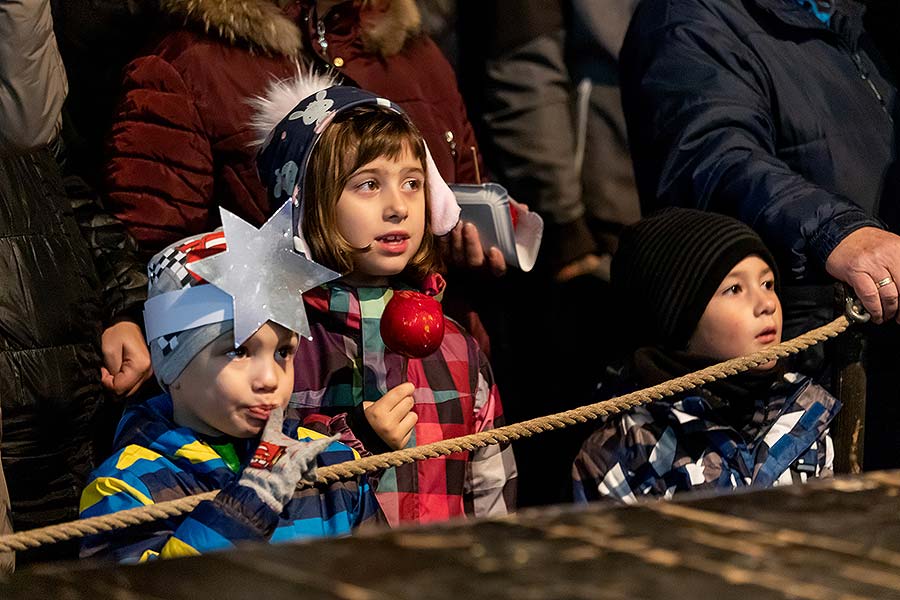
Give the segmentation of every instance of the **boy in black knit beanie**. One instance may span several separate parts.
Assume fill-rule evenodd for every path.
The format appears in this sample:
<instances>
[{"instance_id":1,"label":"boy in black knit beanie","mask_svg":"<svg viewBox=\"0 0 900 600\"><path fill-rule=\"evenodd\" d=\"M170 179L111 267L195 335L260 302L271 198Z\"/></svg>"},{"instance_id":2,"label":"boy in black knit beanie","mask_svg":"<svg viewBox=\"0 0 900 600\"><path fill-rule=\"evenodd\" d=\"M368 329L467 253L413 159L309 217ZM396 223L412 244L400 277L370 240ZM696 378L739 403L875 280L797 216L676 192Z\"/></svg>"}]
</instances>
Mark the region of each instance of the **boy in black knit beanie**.
<instances>
[{"instance_id":1,"label":"boy in black knit beanie","mask_svg":"<svg viewBox=\"0 0 900 600\"><path fill-rule=\"evenodd\" d=\"M776 360L756 369L607 418L582 446L573 467L575 501L611 499L632 503L644 496L667 497L686 490L780 486L832 474L833 447L827 428L841 406L836 398L804 376L786 372ZM654 385L725 360L757 351L781 342L782 314L778 294L778 274L771 254L755 231L731 217L690 209L668 208L624 229L612 266L611 284L633 327L634 350L621 372L620 392Z\"/></svg>"}]
</instances>

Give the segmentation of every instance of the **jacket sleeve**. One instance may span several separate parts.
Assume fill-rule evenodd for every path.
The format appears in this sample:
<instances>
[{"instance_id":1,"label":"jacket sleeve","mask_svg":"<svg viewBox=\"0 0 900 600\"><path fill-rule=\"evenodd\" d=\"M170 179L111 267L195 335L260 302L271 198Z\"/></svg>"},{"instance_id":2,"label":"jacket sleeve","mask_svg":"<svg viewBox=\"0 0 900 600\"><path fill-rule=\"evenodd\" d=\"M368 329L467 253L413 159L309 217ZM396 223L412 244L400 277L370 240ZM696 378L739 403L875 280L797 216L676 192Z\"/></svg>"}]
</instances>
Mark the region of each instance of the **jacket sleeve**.
<instances>
[{"instance_id":1,"label":"jacket sleeve","mask_svg":"<svg viewBox=\"0 0 900 600\"><path fill-rule=\"evenodd\" d=\"M375 495L374 485L377 485L377 479L373 479L373 475L380 476L383 470L375 473L370 472L356 477L356 502L354 506L351 528L353 533L360 531L370 531L385 526L388 522Z\"/></svg>"},{"instance_id":2,"label":"jacket sleeve","mask_svg":"<svg viewBox=\"0 0 900 600\"><path fill-rule=\"evenodd\" d=\"M315 488L315 493L320 497L315 500L316 505L329 506L332 512L326 517L331 527L338 527L329 533L341 535L349 531L340 531L339 522L343 520L339 506L347 506L346 520L350 532L371 529L388 523L378 503L373 488L373 473L359 475L352 480L331 483L327 488ZM317 467L325 467L360 459L362 455L358 448L360 445L346 423L346 414L342 413L334 417L329 417L317 413L306 416L303 426L297 426L286 419L285 430L291 432L297 439L307 440L327 437L340 436L340 440L331 444L327 449L316 457ZM300 497L309 501L308 491L300 492ZM341 497L345 497L348 502L337 501ZM363 448L366 456L372 454ZM308 514L304 520L310 520ZM384 472L379 470L378 475Z\"/></svg>"},{"instance_id":3,"label":"jacket sleeve","mask_svg":"<svg viewBox=\"0 0 900 600\"><path fill-rule=\"evenodd\" d=\"M147 292L146 263L138 258L138 249L134 239L130 236L121 222L107 212L98 194L79 177L72 175L64 179L65 189L81 232L93 256L95 267L100 278L104 310L104 327L124 319L143 324L142 311Z\"/></svg>"},{"instance_id":4,"label":"jacket sleeve","mask_svg":"<svg viewBox=\"0 0 900 600\"><path fill-rule=\"evenodd\" d=\"M495 160L511 195L548 218L545 234L550 242L544 246L550 255L550 263L559 267L597 249L586 221L580 178L576 165L576 140L574 108L574 89L565 61L565 42L562 30L540 34L489 61L486 70L486 108L484 120L491 134Z\"/></svg>"},{"instance_id":5,"label":"jacket sleeve","mask_svg":"<svg viewBox=\"0 0 900 600\"><path fill-rule=\"evenodd\" d=\"M456 150L456 155L454 159L455 173L441 173L444 179L452 183L475 183L488 180L475 132L468 115L467 107L457 84L456 72L436 44L428 37L424 35L424 45L414 46L424 60L422 64L427 64L432 72L427 79L441 88L441 95L446 102L443 108L447 119L446 123L457 137L452 140L442 140ZM438 148L431 148L432 153L436 152Z\"/></svg>"},{"instance_id":6,"label":"jacket sleeve","mask_svg":"<svg viewBox=\"0 0 900 600\"><path fill-rule=\"evenodd\" d=\"M490 445L473 451L470 459L467 463L464 495L466 513L474 517L499 516L514 512L516 508L517 478L517 469L512 446L508 444ZM498 390L489 364L485 355L479 349L477 366L478 370L475 409L476 433L504 425L503 412Z\"/></svg>"},{"instance_id":7,"label":"jacket sleeve","mask_svg":"<svg viewBox=\"0 0 900 600\"><path fill-rule=\"evenodd\" d=\"M212 500L203 501L185 515L86 537L82 542L81 557L106 556L127 563L194 555L233 547L236 542L247 540L267 540L278 525L278 515L263 502L252 489L239 485L236 480L229 484ZM80 513L83 519L134 508L150 506L163 499L170 500L177 498L172 489L163 490L165 494L154 493L134 469L146 469L146 461L129 460L127 448L100 468L82 494ZM104 474L104 467L128 463L133 468L112 468ZM170 478L162 477L155 480L165 481Z\"/></svg>"},{"instance_id":8,"label":"jacket sleeve","mask_svg":"<svg viewBox=\"0 0 900 600\"><path fill-rule=\"evenodd\" d=\"M389 524L378 502L374 492L371 474L364 474L356 478L358 492L352 529L354 533L361 531L370 531Z\"/></svg>"},{"instance_id":9,"label":"jacket sleeve","mask_svg":"<svg viewBox=\"0 0 900 600\"><path fill-rule=\"evenodd\" d=\"M365 416L364 406L360 404L346 411L333 416L329 416L319 413L313 413L305 416L302 425L320 434L332 436L338 434L340 442L354 450L362 457L388 452L392 450L378 435L371 426Z\"/></svg>"},{"instance_id":10,"label":"jacket sleeve","mask_svg":"<svg viewBox=\"0 0 900 600\"><path fill-rule=\"evenodd\" d=\"M598 501L634 502L638 499L632 487L634 483L629 475L638 470L648 473L649 458L644 451L648 444L652 449L654 440L650 432L644 431L637 437L647 443L643 445L636 443L634 437L630 437L619 418L611 418L603 421L599 428L584 442L574 461L572 469L573 489L573 499L575 503L582 503ZM662 480L658 478L652 478L654 483ZM658 485L650 490L652 494ZM666 491L662 489L660 494Z\"/></svg>"},{"instance_id":11,"label":"jacket sleeve","mask_svg":"<svg viewBox=\"0 0 900 600\"><path fill-rule=\"evenodd\" d=\"M124 96L113 122L108 148L110 157L105 170L105 190L111 211L125 224L143 252L151 255L173 241L206 229L213 195L213 163L211 147L204 125L202 115L195 104L188 84L174 65L157 56L144 56L126 66L123 90Z\"/></svg>"},{"instance_id":12,"label":"jacket sleeve","mask_svg":"<svg viewBox=\"0 0 900 600\"><path fill-rule=\"evenodd\" d=\"M0 0L0 153L22 153L50 142L58 135L61 125L61 111L68 89L66 75L56 42L49 0Z\"/></svg>"},{"instance_id":13,"label":"jacket sleeve","mask_svg":"<svg viewBox=\"0 0 900 600\"><path fill-rule=\"evenodd\" d=\"M457 89L455 96L456 109L460 119L461 140L458 144L455 179L455 183L475 183L489 180L489 176L486 171L473 127L468 118L465 102Z\"/></svg>"},{"instance_id":14,"label":"jacket sleeve","mask_svg":"<svg viewBox=\"0 0 900 600\"><path fill-rule=\"evenodd\" d=\"M692 21L655 26L640 13L663 8L664 2L643 4L632 23L621 57L622 92L637 180L645 214L664 205L691 206L733 215L757 230L783 264L789 265L794 279L810 275L811 266L822 272L826 258L843 238L862 226L881 226L852 201L811 183L776 156L777 129L772 112L771 83L760 59L712 14L698 10L690 15Z\"/></svg>"}]
</instances>

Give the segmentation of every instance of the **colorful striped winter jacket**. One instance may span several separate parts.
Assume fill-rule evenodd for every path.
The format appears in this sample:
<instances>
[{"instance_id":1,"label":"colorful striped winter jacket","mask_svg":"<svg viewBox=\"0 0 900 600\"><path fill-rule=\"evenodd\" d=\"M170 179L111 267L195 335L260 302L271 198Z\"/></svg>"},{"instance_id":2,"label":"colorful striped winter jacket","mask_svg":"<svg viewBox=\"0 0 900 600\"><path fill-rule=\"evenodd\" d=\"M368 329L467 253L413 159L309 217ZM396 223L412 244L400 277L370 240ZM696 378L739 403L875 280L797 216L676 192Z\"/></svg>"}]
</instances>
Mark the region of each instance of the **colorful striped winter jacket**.
<instances>
[{"instance_id":1,"label":"colorful striped winter jacket","mask_svg":"<svg viewBox=\"0 0 900 600\"><path fill-rule=\"evenodd\" d=\"M360 408L363 401L378 401L388 390L406 381L415 383L414 400L418 420L408 446L416 446L486 430L504 424L502 407L489 363L472 336L448 317L442 344L433 354L421 359L408 359L386 349L380 333L380 317L394 290L388 287L358 288L332 283L303 294L311 329L311 340L301 339L295 363L295 387L285 418L301 423L312 414L350 414L350 426L368 451L375 453L387 450L367 424ZM405 522L432 522L465 515L480 516L505 514L514 510L517 472L511 446L504 444L387 469L374 484L379 504L391 526Z\"/></svg>"},{"instance_id":2,"label":"colorful striped winter jacket","mask_svg":"<svg viewBox=\"0 0 900 600\"><path fill-rule=\"evenodd\" d=\"M345 535L363 524L374 524L380 515L374 496L366 478L332 484L327 487L298 490L279 515L262 502L252 489L238 484L239 474L259 440L231 440L203 440L193 430L173 424L171 397L164 393L126 411L116 433L115 454L94 471L91 481L82 494L81 517L86 518L198 494L217 489L222 490L214 500L203 501L189 513L150 523L86 537L82 545L81 557L110 556L121 562L143 562L150 559L186 556L231 548L239 541L262 540L277 542L313 537ZM335 441L317 458L318 467L358 459L358 453ZM299 440L321 438L322 434L303 428L294 428L291 433Z\"/></svg>"},{"instance_id":3,"label":"colorful striped winter jacket","mask_svg":"<svg viewBox=\"0 0 900 600\"><path fill-rule=\"evenodd\" d=\"M833 445L827 428L841 407L840 401L805 376L788 373L770 396L756 398L754 413L744 427L737 429L722 418L728 411L727 403L714 396L691 392L645 405L606 420L584 443L573 465L574 499L581 502L609 499L632 503L643 497L670 497L675 493L691 490L730 490L749 486L766 487L805 482L808 478L832 476Z\"/></svg>"}]
</instances>

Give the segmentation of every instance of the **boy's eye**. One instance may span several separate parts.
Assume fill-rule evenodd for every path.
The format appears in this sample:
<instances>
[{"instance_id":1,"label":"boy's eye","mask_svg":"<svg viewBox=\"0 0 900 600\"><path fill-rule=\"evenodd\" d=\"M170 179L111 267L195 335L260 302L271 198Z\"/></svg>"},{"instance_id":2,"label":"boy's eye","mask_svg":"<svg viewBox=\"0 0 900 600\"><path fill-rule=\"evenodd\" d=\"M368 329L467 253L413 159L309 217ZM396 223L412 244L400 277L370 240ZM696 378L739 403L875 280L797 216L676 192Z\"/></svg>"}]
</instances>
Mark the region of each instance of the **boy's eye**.
<instances>
[{"instance_id":1,"label":"boy's eye","mask_svg":"<svg viewBox=\"0 0 900 600\"><path fill-rule=\"evenodd\" d=\"M226 352L226 356L232 359L237 359L246 357L248 353L245 347L242 346L237 348L230 350Z\"/></svg>"},{"instance_id":2,"label":"boy's eye","mask_svg":"<svg viewBox=\"0 0 900 600\"><path fill-rule=\"evenodd\" d=\"M293 345L288 345L278 349L277 354L280 359L289 359L296 353L297 347Z\"/></svg>"}]
</instances>

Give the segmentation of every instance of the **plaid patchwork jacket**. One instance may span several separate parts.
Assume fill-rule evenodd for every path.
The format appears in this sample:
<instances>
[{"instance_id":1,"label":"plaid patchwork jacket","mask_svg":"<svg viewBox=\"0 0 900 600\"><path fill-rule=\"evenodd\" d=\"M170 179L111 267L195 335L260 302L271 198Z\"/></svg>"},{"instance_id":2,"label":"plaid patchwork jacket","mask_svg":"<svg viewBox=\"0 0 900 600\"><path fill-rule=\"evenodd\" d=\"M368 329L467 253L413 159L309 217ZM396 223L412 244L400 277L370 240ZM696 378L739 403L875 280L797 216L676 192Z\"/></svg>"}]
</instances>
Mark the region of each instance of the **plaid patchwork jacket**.
<instances>
[{"instance_id":1,"label":"plaid patchwork jacket","mask_svg":"<svg viewBox=\"0 0 900 600\"><path fill-rule=\"evenodd\" d=\"M334 282L304 294L313 340L302 339L295 360L295 387L285 418L302 423L312 413L361 415L361 402L378 400L390 389L406 381L414 383L415 411L419 418L408 446L420 445L490 429L504 423L501 403L488 361L473 338L459 324L447 318L443 343L435 353L422 359L407 359L386 349L380 334L380 319L385 306L394 293L391 288L352 288ZM514 510L517 470L510 445L488 447L388 469L374 485L379 503L390 525L406 522L432 522L465 515L480 516L505 514ZM378 453L378 439L368 443L359 432L368 427L363 416L350 425L369 451Z\"/></svg>"},{"instance_id":2,"label":"plaid patchwork jacket","mask_svg":"<svg viewBox=\"0 0 900 600\"><path fill-rule=\"evenodd\" d=\"M127 410L118 428L115 445L117 451L96 470L82 495L81 516L86 518L175 499L217 489L222 490L214 500L201 502L192 512L167 519L86 537L82 544L81 557L108 556L122 562L142 562L153 559L195 555L206 552L231 548L236 542L252 540L287 541L311 537L345 535L363 524L375 524L380 516L374 496L366 478L332 484L327 487L298 490L279 516L262 502L253 490L236 483L258 440L231 440L233 452L228 452L198 437L193 430L172 423L172 402L169 395L160 395ZM356 452L335 441L316 459L319 467L358 458ZM299 440L321 438L321 433L298 427L293 433Z\"/></svg>"},{"instance_id":3,"label":"plaid patchwork jacket","mask_svg":"<svg viewBox=\"0 0 900 600\"><path fill-rule=\"evenodd\" d=\"M805 377L789 373L784 376L788 386L778 386L778 396L755 399L755 411L747 425L739 431L724 422L722 401L714 397L689 393L672 399L659 400L606 420L584 443L573 465L574 499L581 502L609 499L632 503L645 496L670 497L677 492L704 489L733 489L749 486L765 487L804 482L808 477L832 476L833 447L827 428L840 408L840 402L823 388Z\"/></svg>"}]
</instances>

